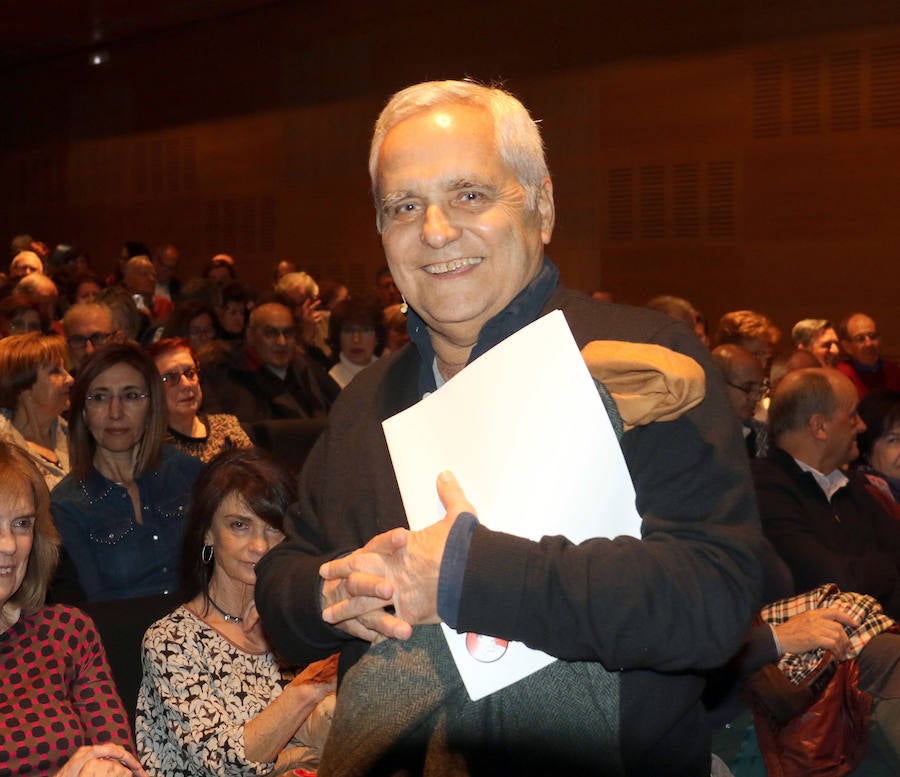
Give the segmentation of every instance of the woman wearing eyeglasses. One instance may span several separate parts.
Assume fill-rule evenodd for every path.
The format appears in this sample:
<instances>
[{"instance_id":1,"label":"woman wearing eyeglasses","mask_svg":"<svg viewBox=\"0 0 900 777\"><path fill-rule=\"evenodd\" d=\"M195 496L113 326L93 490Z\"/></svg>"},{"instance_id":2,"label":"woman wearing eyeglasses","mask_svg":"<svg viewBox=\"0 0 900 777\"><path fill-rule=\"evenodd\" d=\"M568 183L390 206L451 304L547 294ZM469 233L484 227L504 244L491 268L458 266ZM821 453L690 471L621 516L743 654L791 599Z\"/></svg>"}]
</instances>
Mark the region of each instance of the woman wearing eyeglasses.
<instances>
[{"instance_id":1,"label":"woman wearing eyeglasses","mask_svg":"<svg viewBox=\"0 0 900 777\"><path fill-rule=\"evenodd\" d=\"M33 332L28 334L12 335L0 341L0 438L17 445L27 452L37 466L49 489L61 481L69 471L68 430L66 422L61 416L68 406L72 378L65 368L66 344L61 337Z\"/></svg>"},{"instance_id":2,"label":"woman wearing eyeglasses","mask_svg":"<svg viewBox=\"0 0 900 777\"><path fill-rule=\"evenodd\" d=\"M227 449L252 447L252 443L235 416L227 414L206 415L199 412L203 398L200 380L198 358L186 338L168 338L158 341L146 349L154 361L165 387L165 398L168 415L168 441L185 453L197 457L204 463L208 462L218 453Z\"/></svg>"},{"instance_id":3,"label":"woman wearing eyeglasses","mask_svg":"<svg viewBox=\"0 0 900 777\"><path fill-rule=\"evenodd\" d=\"M94 353L83 364L71 391L70 430L70 473L51 493L53 517L67 551L77 571L78 582L89 602L173 593L179 588L181 543L189 494L203 463L163 443L166 426L166 408L163 385L153 360L134 344L111 344Z\"/></svg>"}]
</instances>

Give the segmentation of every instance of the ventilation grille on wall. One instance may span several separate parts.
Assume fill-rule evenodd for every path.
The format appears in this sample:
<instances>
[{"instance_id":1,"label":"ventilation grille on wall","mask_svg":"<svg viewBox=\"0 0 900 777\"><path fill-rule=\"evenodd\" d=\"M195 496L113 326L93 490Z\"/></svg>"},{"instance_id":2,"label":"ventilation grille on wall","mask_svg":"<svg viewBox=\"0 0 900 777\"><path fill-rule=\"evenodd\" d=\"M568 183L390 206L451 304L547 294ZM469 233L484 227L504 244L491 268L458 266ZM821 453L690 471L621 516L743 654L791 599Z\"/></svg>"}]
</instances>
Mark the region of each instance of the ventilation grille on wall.
<instances>
[{"instance_id":1,"label":"ventilation grille on wall","mask_svg":"<svg viewBox=\"0 0 900 777\"><path fill-rule=\"evenodd\" d=\"M206 237L207 249L210 254L221 252L234 253L241 257L274 253L276 226L275 198L270 195L213 199L206 202Z\"/></svg>"},{"instance_id":2,"label":"ventilation grille on wall","mask_svg":"<svg viewBox=\"0 0 900 777\"><path fill-rule=\"evenodd\" d=\"M900 126L900 44L862 49L834 51L827 54L812 53L790 57L761 60L753 63L752 132L754 138L768 138L859 130L864 127L885 128Z\"/></svg>"},{"instance_id":3,"label":"ventilation grille on wall","mask_svg":"<svg viewBox=\"0 0 900 777\"><path fill-rule=\"evenodd\" d=\"M192 136L169 138L157 138L137 141L133 144L131 163L132 190L138 197L166 194L170 195L196 191L197 185L196 141Z\"/></svg>"},{"instance_id":4,"label":"ventilation grille on wall","mask_svg":"<svg viewBox=\"0 0 900 777\"><path fill-rule=\"evenodd\" d=\"M608 171L608 239L613 241L634 240L652 240L668 238L696 239L706 237L723 238L734 237L736 230L735 208L736 186L735 161L715 161L711 162L688 162L669 165L647 165L634 168L613 168Z\"/></svg>"}]
</instances>

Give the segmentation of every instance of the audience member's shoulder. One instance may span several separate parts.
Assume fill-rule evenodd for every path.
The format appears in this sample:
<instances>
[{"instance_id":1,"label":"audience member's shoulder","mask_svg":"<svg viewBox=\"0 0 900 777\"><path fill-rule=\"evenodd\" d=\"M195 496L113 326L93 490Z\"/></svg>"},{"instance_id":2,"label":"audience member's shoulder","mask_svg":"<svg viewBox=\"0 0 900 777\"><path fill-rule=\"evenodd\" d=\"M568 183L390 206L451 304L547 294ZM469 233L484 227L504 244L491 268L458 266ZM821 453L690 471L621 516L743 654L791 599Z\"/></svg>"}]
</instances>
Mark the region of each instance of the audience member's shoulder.
<instances>
[{"instance_id":1,"label":"audience member's shoulder","mask_svg":"<svg viewBox=\"0 0 900 777\"><path fill-rule=\"evenodd\" d=\"M35 622L49 628L51 633L57 634L59 640L68 639L71 635L81 640L93 641L98 639L96 626L91 616L77 607L65 604L48 604L34 611L31 615Z\"/></svg>"},{"instance_id":2,"label":"audience member's shoulder","mask_svg":"<svg viewBox=\"0 0 900 777\"><path fill-rule=\"evenodd\" d=\"M80 481L74 474L69 473L58 483L50 490L51 503L58 503L77 500L84 496L83 489L81 488Z\"/></svg>"},{"instance_id":3,"label":"audience member's shoulder","mask_svg":"<svg viewBox=\"0 0 900 777\"><path fill-rule=\"evenodd\" d=\"M205 466L199 458L188 454L169 444L163 444L161 460L158 470L161 474L178 474L191 478L196 477Z\"/></svg>"},{"instance_id":4,"label":"audience member's shoulder","mask_svg":"<svg viewBox=\"0 0 900 777\"><path fill-rule=\"evenodd\" d=\"M179 605L173 610L157 620L148 627L143 638L144 643L152 643L175 638L179 639L192 630L191 627L196 619L183 605Z\"/></svg>"}]
</instances>

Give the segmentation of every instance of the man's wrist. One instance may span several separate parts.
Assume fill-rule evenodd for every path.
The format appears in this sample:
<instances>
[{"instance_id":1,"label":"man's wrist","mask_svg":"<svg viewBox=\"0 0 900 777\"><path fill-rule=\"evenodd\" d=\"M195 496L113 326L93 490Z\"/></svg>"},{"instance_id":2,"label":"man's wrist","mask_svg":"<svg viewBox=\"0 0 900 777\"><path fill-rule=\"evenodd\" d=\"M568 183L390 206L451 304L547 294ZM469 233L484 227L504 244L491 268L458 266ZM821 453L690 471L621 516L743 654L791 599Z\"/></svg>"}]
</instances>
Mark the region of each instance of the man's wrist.
<instances>
[{"instance_id":1,"label":"man's wrist","mask_svg":"<svg viewBox=\"0 0 900 777\"><path fill-rule=\"evenodd\" d=\"M438 585L438 614L447 625L455 627L458 617L463 581L472 535L478 523L476 516L468 512L462 512L457 517L449 532L441 562Z\"/></svg>"}]
</instances>

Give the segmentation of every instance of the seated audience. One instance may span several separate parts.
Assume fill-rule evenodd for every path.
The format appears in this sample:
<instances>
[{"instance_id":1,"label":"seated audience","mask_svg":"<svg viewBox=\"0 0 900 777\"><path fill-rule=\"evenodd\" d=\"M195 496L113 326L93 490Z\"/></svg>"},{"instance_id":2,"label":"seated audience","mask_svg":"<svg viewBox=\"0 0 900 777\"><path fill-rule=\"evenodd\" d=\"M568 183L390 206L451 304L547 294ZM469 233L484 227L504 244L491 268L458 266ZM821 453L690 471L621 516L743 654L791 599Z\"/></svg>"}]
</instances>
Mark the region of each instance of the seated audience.
<instances>
[{"instance_id":1,"label":"seated audience","mask_svg":"<svg viewBox=\"0 0 900 777\"><path fill-rule=\"evenodd\" d=\"M221 302L215 306L215 312L219 327L221 340L236 342L243 341L251 299L251 296L243 285L237 282L227 284L221 291Z\"/></svg>"},{"instance_id":2,"label":"seated audience","mask_svg":"<svg viewBox=\"0 0 900 777\"><path fill-rule=\"evenodd\" d=\"M122 285L132 296L139 310L148 317L150 326L154 326L163 323L174 308L171 299L155 296L157 278L156 270L148 255L141 255L130 258L125 264L123 270Z\"/></svg>"},{"instance_id":3,"label":"seated audience","mask_svg":"<svg viewBox=\"0 0 900 777\"><path fill-rule=\"evenodd\" d=\"M217 254L206 264L201 273L201 277L209 280L213 282L221 288L237 279L234 259L230 256L226 254Z\"/></svg>"},{"instance_id":4,"label":"seated audience","mask_svg":"<svg viewBox=\"0 0 900 777\"><path fill-rule=\"evenodd\" d=\"M375 292L380 303L383 308L396 304L401 304L403 300L401 295L396 285L391 270L386 264L378 270L375 276Z\"/></svg>"},{"instance_id":5,"label":"seated audience","mask_svg":"<svg viewBox=\"0 0 900 777\"><path fill-rule=\"evenodd\" d=\"M57 307L59 296L57 287L49 277L40 273L32 273L19 281L15 288L15 293L24 295L34 303L39 311L45 332L49 333L57 329L58 317Z\"/></svg>"},{"instance_id":6,"label":"seated audience","mask_svg":"<svg viewBox=\"0 0 900 777\"><path fill-rule=\"evenodd\" d=\"M218 338L217 320L213 308L197 300L188 300L179 303L175 307L162 329L162 338L166 339L175 338L186 338L191 348L198 351Z\"/></svg>"},{"instance_id":7,"label":"seated audience","mask_svg":"<svg viewBox=\"0 0 900 777\"><path fill-rule=\"evenodd\" d=\"M407 315L401 310L402 304L396 304L384 308L385 340L385 344L382 350L382 355L388 355L397 351L410 341L409 335L407 329Z\"/></svg>"},{"instance_id":8,"label":"seated audience","mask_svg":"<svg viewBox=\"0 0 900 777\"><path fill-rule=\"evenodd\" d=\"M337 354L337 361L328 373L341 388L345 387L358 373L377 360L376 352L380 352L385 340L384 313L379 303L361 299L348 299L338 304L332 312L329 321L329 344L333 353Z\"/></svg>"},{"instance_id":9,"label":"seated audience","mask_svg":"<svg viewBox=\"0 0 900 777\"><path fill-rule=\"evenodd\" d=\"M49 322L43 322L39 308L34 301L24 295L18 294L11 294L0 302L0 338L15 334L24 334L30 332L41 332L49 329Z\"/></svg>"},{"instance_id":10,"label":"seated audience","mask_svg":"<svg viewBox=\"0 0 900 777\"><path fill-rule=\"evenodd\" d=\"M757 358L745 349L733 344L718 345L711 353L714 361L722 373L726 384L726 393L733 411L740 422L749 457L765 456L768 451L768 432L766 424L753 418L759 402L766 392L767 388L762 366Z\"/></svg>"},{"instance_id":11,"label":"seated audience","mask_svg":"<svg viewBox=\"0 0 900 777\"><path fill-rule=\"evenodd\" d=\"M773 358L769 374L769 392L773 392L782 379L790 372L800 369L821 367L819 359L809 350L795 349L789 353L779 353Z\"/></svg>"},{"instance_id":12,"label":"seated audience","mask_svg":"<svg viewBox=\"0 0 900 777\"><path fill-rule=\"evenodd\" d=\"M112 310L114 329L121 333L123 340L135 342L139 340L149 326L148 318L138 308L132 296L122 286L114 286L103 289L100 296L100 301Z\"/></svg>"},{"instance_id":13,"label":"seated audience","mask_svg":"<svg viewBox=\"0 0 900 777\"><path fill-rule=\"evenodd\" d=\"M98 302L103 288L102 282L97 276L90 272L82 270L75 280L74 291L74 303L84 304Z\"/></svg>"},{"instance_id":14,"label":"seated audience","mask_svg":"<svg viewBox=\"0 0 900 777\"><path fill-rule=\"evenodd\" d=\"M68 426L62 415L69 406L69 392L73 381L65 366L66 350L64 341L60 336L31 333L23 335L13 335L0 341L0 438L19 446L29 454L44 478L48 488L52 488L69 472Z\"/></svg>"},{"instance_id":15,"label":"seated audience","mask_svg":"<svg viewBox=\"0 0 900 777\"><path fill-rule=\"evenodd\" d=\"M797 322L791 330L791 337L795 348L811 352L819 362L819 366L830 367L836 367L840 358L840 349L837 334L832 323L825 319L804 319Z\"/></svg>"},{"instance_id":16,"label":"seated audience","mask_svg":"<svg viewBox=\"0 0 900 777\"><path fill-rule=\"evenodd\" d=\"M868 391L878 389L900 390L900 365L881 358L881 340L874 320L863 313L854 313L841 322L838 329L841 346L849 360L841 363L836 367L852 381L858 392L861 399Z\"/></svg>"},{"instance_id":17,"label":"seated audience","mask_svg":"<svg viewBox=\"0 0 900 777\"><path fill-rule=\"evenodd\" d=\"M86 358L95 352L98 348L115 339L121 339L114 325L112 309L102 303L76 303L67 310L62 321L63 332L68 346L69 364L74 375Z\"/></svg>"},{"instance_id":18,"label":"seated audience","mask_svg":"<svg viewBox=\"0 0 900 777\"><path fill-rule=\"evenodd\" d=\"M48 488L27 454L14 445L0 441L0 562L6 571L0 578L0 650L5 668L0 674L0 709L4 715L0 731L0 771L5 775L53 775L57 777L146 777L136 758L128 721L113 683L103 647L91 619L78 609L60 605L45 606L45 595L57 562L59 539L50 516Z\"/></svg>"},{"instance_id":19,"label":"seated audience","mask_svg":"<svg viewBox=\"0 0 900 777\"><path fill-rule=\"evenodd\" d=\"M700 312L687 300L680 297L668 295L663 295L654 298L646 303L645 307L663 312L671 317L684 321L697 335L705 345L709 345L706 329L705 320Z\"/></svg>"},{"instance_id":20,"label":"seated audience","mask_svg":"<svg viewBox=\"0 0 900 777\"><path fill-rule=\"evenodd\" d=\"M179 250L171 242L157 246L153 252L152 260L156 273L156 284L154 292L155 296L167 299L174 303L178 302L182 284L176 274L180 258Z\"/></svg>"},{"instance_id":21,"label":"seated audience","mask_svg":"<svg viewBox=\"0 0 900 777\"><path fill-rule=\"evenodd\" d=\"M199 360L185 338L166 338L146 348L159 372L165 388L169 435L167 440L180 450L207 463L220 452L232 448L252 448L252 443L235 416L224 414L207 415L199 413L203 397L200 381Z\"/></svg>"},{"instance_id":22,"label":"seated audience","mask_svg":"<svg viewBox=\"0 0 900 777\"><path fill-rule=\"evenodd\" d=\"M31 250L23 250L15 255L10 264L8 276L12 279L17 281L33 273L42 274L44 271L43 263L38 254Z\"/></svg>"},{"instance_id":23,"label":"seated audience","mask_svg":"<svg viewBox=\"0 0 900 777\"><path fill-rule=\"evenodd\" d=\"M166 426L166 409L163 384L152 359L133 344L109 344L84 361L71 391L70 446L71 473L52 491L52 509L55 522L77 572L78 582L89 602L174 593L180 582L180 552L190 489L203 464L197 459L162 444Z\"/></svg>"},{"instance_id":24,"label":"seated audience","mask_svg":"<svg viewBox=\"0 0 900 777\"><path fill-rule=\"evenodd\" d=\"M872 492L900 519L900 391L877 390L866 394L859 404L859 414L867 428L857 437L861 464L859 469L868 479Z\"/></svg>"},{"instance_id":25,"label":"seated audience","mask_svg":"<svg viewBox=\"0 0 900 777\"><path fill-rule=\"evenodd\" d=\"M857 412L858 397L851 381L835 370L818 368L789 372L773 394L769 414L770 437L773 445L768 458L751 461L764 533L792 572L797 590L808 590L825 583L836 583L842 590L868 594L876 598L890 617L900 617L900 525L867 490L868 481L862 473L841 471L857 456L857 434L866 429Z\"/></svg>"},{"instance_id":26,"label":"seated audience","mask_svg":"<svg viewBox=\"0 0 900 777\"><path fill-rule=\"evenodd\" d=\"M315 280L306 272L293 272L280 277L274 287L275 292L292 310L297 331L298 346L304 352L321 360L327 366L333 356L328 335L328 322L330 311L323 310L319 295L319 287Z\"/></svg>"},{"instance_id":27,"label":"seated audience","mask_svg":"<svg viewBox=\"0 0 900 777\"><path fill-rule=\"evenodd\" d=\"M781 335L779 331L765 315L749 310L731 311L722 316L718 324L715 340L716 345L729 344L736 344L751 352L762 364L765 374L767 375Z\"/></svg>"},{"instance_id":28,"label":"seated audience","mask_svg":"<svg viewBox=\"0 0 900 777\"><path fill-rule=\"evenodd\" d=\"M283 418L317 418L326 416L340 389L321 367L297 350L295 322L290 308L276 300L259 304L251 311L244 349L218 361L201 362L204 406L208 412L233 414L244 424L263 420Z\"/></svg>"},{"instance_id":29,"label":"seated audience","mask_svg":"<svg viewBox=\"0 0 900 777\"><path fill-rule=\"evenodd\" d=\"M314 663L298 674L281 666L269 647L254 604L255 564L270 548L283 540L283 517L294 497L293 479L266 453L253 449L228 451L215 459L197 481L184 548L185 604L153 625L146 633L142 646L144 674L139 698L136 728L139 753L151 777L278 774L297 767L316 768L333 709L337 657Z\"/></svg>"}]
</instances>

